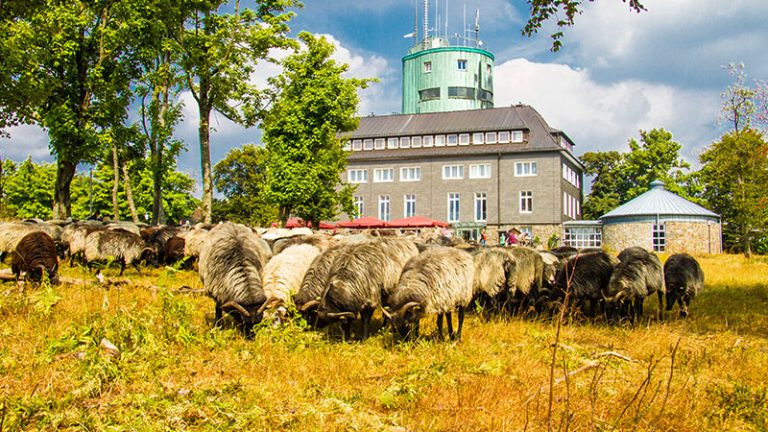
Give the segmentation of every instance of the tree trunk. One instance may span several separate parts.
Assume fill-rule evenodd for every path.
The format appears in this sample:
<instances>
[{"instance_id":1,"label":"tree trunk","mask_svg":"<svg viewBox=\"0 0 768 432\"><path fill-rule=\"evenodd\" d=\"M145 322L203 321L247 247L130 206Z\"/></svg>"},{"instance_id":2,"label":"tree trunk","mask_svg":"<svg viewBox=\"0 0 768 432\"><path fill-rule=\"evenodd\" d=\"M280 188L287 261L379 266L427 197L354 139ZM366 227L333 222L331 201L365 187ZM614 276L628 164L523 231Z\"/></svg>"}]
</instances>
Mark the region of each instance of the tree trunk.
<instances>
[{"instance_id":1,"label":"tree trunk","mask_svg":"<svg viewBox=\"0 0 768 432\"><path fill-rule=\"evenodd\" d=\"M122 169L124 180L124 188L131 216L133 223L139 223L139 218L136 209L133 197L132 190L129 173L127 167L127 165L124 160L122 164Z\"/></svg>"},{"instance_id":2,"label":"tree trunk","mask_svg":"<svg viewBox=\"0 0 768 432\"><path fill-rule=\"evenodd\" d=\"M210 116L212 108L208 96L210 89L210 80L206 77L200 77L199 102L198 102L200 114L199 136L201 157L202 178L203 184L203 193L201 207L203 219L203 223L211 223L212 219L212 194L213 188L211 168L210 149Z\"/></svg>"},{"instance_id":3,"label":"tree trunk","mask_svg":"<svg viewBox=\"0 0 768 432\"><path fill-rule=\"evenodd\" d=\"M54 190L53 219L66 219L70 217L71 211L71 200L70 187L76 171L76 164L66 160L57 160L57 176Z\"/></svg>"},{"instance_id":4,"label":"tree trunk","mask_svg":"<svg viewBox=\"0 0 768 432\"><path fill-rule=\"evenodd\" d=\"M113 145L112 149L113 169L114 178L113 181L112 195L113 215L112 219L116 222L120 220L119 211L118 195L119 181L120 179L118 154L116 145Z\"/></svg>"},{"instance_id":5,"label":"tree trunk","mask_svg":"<svg viewBox=\"0 0 768 432\"><path fill-rule=\"evenodd\" d=\"M157 125L153 125L153 137L151 141L153 185L152 225L165 224L165 217L162 200L164 166L163 153L167 136L165 129L165 118L169 103L169 89L170 87L166 81L162 91L155 91L155 103L158 108L158 112L156 117L153 121L157 121Z\"/></svg>"}]
</instances>

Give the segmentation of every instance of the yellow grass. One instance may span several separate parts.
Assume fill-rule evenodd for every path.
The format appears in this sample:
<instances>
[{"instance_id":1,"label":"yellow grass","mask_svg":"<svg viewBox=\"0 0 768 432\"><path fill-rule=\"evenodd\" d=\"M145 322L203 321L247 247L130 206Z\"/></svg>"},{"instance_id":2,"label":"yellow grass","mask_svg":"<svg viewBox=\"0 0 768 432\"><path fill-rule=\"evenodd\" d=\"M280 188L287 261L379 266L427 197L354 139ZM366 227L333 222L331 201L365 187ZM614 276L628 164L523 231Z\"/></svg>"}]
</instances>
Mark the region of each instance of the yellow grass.
<instances>
[{"instance_id":1,"label":"yellow grass","mask_svg":"<svg viewBox=\"0 0 768 432\"><path fill-rule=\"evenodd\" d=\"M22 292L11 282L0 286L0 430L360 430L573 431L644 430L707 431L768 430L767 380L768 362L768 261L737 256L699 257L707 279L706 287L693 304L688 320L667 319L661 324L650 318L657 301L647 301L645 323L634 328L608 326L600 322L569 322L562 326L556 359L551 361L557 326L553 320L508 319L484 322L473 314L467 318L462 343L432 341L433 319L421 324L426 337L414 343L394 343L386 328L365 342L341 343L338 328L329 333L304 330L299 322L277 329L259 329L254 340L244 340L234 329L212 330L213 301L199 294L176 292L181 285L201 289L196 273L161 268L141 277L128 268L126 285L101 286L80 268L64 268L63 275L78 282L54 287L27 285ZM119 347L120 355L113 356L98 346L103 337ZM554 383L550 408L550 381Z\"/></svg>"}]
</instances>

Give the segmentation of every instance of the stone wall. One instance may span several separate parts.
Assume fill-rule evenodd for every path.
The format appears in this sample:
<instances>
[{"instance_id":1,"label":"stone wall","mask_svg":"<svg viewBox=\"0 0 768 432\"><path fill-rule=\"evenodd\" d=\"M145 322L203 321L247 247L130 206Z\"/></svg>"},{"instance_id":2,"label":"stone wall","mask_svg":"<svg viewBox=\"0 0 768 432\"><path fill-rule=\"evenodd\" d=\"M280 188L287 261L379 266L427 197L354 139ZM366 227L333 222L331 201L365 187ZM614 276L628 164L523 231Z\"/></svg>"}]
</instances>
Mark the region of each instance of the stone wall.
<instances>
[{"instance_id":1,"label":"stone wall","mask_svg":"<svg viewBox=\"0 0 768 432\"><path fill-rule=\"evenodd\" d=\"M638 246L648 250L652 250L652 222L636 222L634 223L624 223L605 225L603 227L603 248L616 254L627 247Z\"/></svg>"},{"instance_id":2,"label":"stone wall","mask_svg":"<svg viewBox=\"0 0 768 432\"><path fill-rule=\"evenodd\" d=\"M721 224L711 223L676 222L670 221L666 223L666 233L667 243L666 252L673 253L685 252L693 254L714 254L722 252L721 231Z\"/></svg>"}]
</instances>

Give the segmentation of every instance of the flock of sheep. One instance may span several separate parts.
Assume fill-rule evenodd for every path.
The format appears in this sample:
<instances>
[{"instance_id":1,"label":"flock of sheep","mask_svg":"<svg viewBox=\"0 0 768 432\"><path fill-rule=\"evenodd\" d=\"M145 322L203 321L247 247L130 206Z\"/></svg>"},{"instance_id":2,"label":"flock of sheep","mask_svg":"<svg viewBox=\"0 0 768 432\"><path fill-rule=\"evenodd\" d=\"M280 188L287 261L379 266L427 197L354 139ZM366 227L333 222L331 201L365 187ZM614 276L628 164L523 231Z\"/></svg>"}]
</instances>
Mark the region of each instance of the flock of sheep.
<instances>
[{"instance_id":1,"label":"flock of sheep","mask_svg":"<svg viewBox=\"0 0 768 432\"><path fill-rule=\"evenodd\" d=\"M563 304L571 305L587 316L605 315L610 322L625 319L633 322L642 316L645 297L658 294L660 319L666 293L666 310L678 303L681 317L687 315L689 303L703 286L703 272L694 258L684 253L670 256L663 267L656 255L636 246L623 250L616 258L600 250L579 251L565 247L545 252L524 247L479 247L447 239L433 233L420 236L332 235L308 232L284 238L234 223L184 228L167 226L142 228L127 222L107 223L90 221L67 223L29 221L0 223L0 254L12 256L12 269L17 278L22 276L39 281L44 274L55 283L59 258L69 257L71 263L77 260L89 267L98 262L115 262L121 265L121 275L128 264L140 271L140 263L154 265L196 262L206 292L215 302L215 321L218 326L226 313L232 316L246 335L251 337L255 325L267 318L276 322L292 314L301 314L310 325L318 328L340 321L346 339L350 339L353 321L361 320L361 339L369 337L373 313L377 310L402 338L418 337L420 318L436 314L438 335L442 340L444 319L450 339L461 338L465 310L471 305L485 314L547 314L559 310ZM455 312L458 321L455 333L452 320Z\"/></svg>"}]
</instances>

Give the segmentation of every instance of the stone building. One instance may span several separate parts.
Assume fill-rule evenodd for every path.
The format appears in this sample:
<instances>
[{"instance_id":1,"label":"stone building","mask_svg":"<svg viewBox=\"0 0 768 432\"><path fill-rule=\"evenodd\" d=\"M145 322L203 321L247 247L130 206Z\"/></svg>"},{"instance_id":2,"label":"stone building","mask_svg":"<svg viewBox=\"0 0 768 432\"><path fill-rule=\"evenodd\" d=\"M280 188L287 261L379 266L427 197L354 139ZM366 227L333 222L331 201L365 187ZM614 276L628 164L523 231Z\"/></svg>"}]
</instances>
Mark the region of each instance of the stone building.
<instances>
[{"instance_id":1,"label":"stone building","mask_svg":"<svg viewBox=\"0 0 768 432\"><path fill-rule=\"evenodd\" d=\"M672 253L684 252L693 253L722 253L721 221L718 215L665 189L663 181L653 181L650 190L619 207L607 213L600 218L602 226L602 245L610 250L619 251L630 246L639 246L649 250Z\"/></svg>"}]
</instances>

